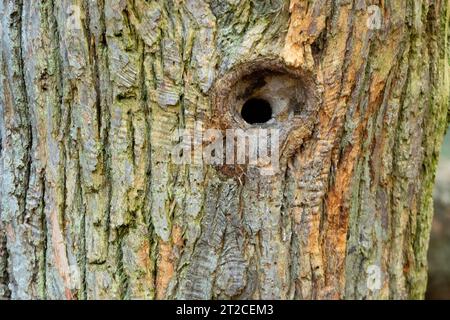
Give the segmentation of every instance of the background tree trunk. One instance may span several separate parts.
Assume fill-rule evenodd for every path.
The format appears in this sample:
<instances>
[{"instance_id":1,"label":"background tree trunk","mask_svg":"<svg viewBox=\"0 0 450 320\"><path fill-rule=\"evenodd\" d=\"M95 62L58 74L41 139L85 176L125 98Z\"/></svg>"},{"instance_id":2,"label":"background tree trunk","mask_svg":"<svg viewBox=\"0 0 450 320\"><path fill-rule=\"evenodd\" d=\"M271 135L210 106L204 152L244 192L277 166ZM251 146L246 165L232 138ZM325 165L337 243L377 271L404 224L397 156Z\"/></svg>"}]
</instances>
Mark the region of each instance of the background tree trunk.
<instances>
[{"instance_id":1,"label":"background tree trunk","mask_svg":"<svg viewBox=\"0 0 450 320\"><path fill-rule=\"evenodd\" d=\"M422 298L426 287L427 251L432 215L432 189L437 159L446 125L449 100L449 0L403 0L397 1L339 0L156 0L1 0L0 111L1 167L0 296L14 299L37 298L62 299L144 298L149 299L178 298L206 299L213 298L337 299L344 298ZM170 137L179 128L192 129L196 120L213 127L223 121L217 98L225 88L217 80L268 64L284 67L306 78L317 103L310 105L307 121L298 129L283 154L281 173L266 177L248 168L244 175L225 174L215 166L175 165L166 155L176 143ZM381 26L367 24L373 13L371 3L381 10ZM379 270L379 280L370 278Z\"/></svg>"}]
</instances>

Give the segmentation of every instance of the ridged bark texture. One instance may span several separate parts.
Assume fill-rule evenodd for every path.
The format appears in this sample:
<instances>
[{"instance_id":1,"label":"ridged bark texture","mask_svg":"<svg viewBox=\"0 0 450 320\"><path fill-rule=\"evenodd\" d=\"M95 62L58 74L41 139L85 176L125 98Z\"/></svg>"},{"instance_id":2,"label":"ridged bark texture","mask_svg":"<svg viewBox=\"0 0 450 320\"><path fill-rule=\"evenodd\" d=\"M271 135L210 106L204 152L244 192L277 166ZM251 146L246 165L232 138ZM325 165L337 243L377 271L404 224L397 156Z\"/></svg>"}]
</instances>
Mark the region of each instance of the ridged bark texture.
<instances>
[{"instance_id":1,"label":"ridged bark texture","mask_svg":"<svg viewBox=\"0 0 450 320\"><path fill-rule=\"evenodd\" d=\"M167 299L178 298L201 299L326 299L423 298L427 277L427 251L432 215L432 188L441 142L446 127L449 102L449 0L268 0L0 0L1 25L0 62L0 215L0 297L15 299ZM178 128L192 129L199 120L205 129L219 122L214 98L217 81L231 73L269 60L309 75L317 98L309 125L299 132L277 175L264 176L249 168L243 175L224 174L217 166L175 165L167 155L176 143L171 137ZM377 5L382 15L381 27L374 28L366 22L371 18L370 5ZM380 271L380 286L369 284L372 267Z\"/></svg>"}]
</instances>

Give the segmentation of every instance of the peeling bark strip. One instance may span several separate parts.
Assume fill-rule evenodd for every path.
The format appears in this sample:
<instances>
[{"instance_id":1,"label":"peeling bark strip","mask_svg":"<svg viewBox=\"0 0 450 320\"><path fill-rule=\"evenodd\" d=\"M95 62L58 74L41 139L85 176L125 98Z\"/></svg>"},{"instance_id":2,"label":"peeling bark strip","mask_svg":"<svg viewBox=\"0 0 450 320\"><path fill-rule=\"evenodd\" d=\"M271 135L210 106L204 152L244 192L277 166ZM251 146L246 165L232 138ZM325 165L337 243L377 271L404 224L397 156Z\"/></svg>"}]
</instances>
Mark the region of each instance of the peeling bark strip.
<instances>
[{"instance_id":1,"label":"peeling bark strip","mask_svg":"<svg viewBox=\"0 0 450 320\"><path fill-rule=\"evenodd\" d=\"M162 299L171 298L194 299L328 299L423 298L426 282L426 255L432 215L431 191L442 137L446 127L450 96L449 61L450 2L446 0L383 1L287 0L262 1L244 0L157 0L80 0L44 1L0 0L1 25L0 34L0 298L25 299ZM288 100L295 114L277 118L274 125L284 130L280 161L281 171L268 177L251 167L232 170L206 165L174 164L169 153L178 142L172 139L178 129L193 130L200 122L203 129L246 129L238 111L241 103L256 95L269 80L274 101ZM286 79L299 93L283 92L276 79Z\"/></svg>"}]
</instances>

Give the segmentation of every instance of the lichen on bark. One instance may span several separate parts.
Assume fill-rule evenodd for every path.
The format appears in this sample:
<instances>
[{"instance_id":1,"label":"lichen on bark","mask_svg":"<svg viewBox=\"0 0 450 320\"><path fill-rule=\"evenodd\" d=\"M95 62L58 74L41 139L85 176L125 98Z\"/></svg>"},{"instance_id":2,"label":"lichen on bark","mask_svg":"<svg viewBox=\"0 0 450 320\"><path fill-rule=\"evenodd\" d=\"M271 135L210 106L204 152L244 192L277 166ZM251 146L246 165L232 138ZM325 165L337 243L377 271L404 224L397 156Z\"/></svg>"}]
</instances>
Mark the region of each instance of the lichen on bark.
<instances>
[{"instance_id":1,"label":"lichen on bark","mask_svg":"<svg viewBox=\"0 0 450 320\"><path fill-rule=\"evenodd\" d=\"M302 0L184 0L97 0L44 0L40 1L2 0L0 4L1 19L0 66L0 195L0 296L15 299L125 299L210 298L236 299L330 299L423 298L426 282L426 256L432 216L431 194L441 141L446 127L449 104L449 42L450 2L435 0L383 1L377 5L383 22L375 30L368 22L372 1ZM274 61L307 77L316 98L304 128L294 134L282 156L280 173L265 177L250 168L238 177L210 165L177 165L167 156L177 142L171 138L178 128L192 130L200 122L204 128L221 126L221 116L215 99L218 81L249 66ZM377 289L367 285L371 265L380 269L381 283Z\"/></svg>"}]
</instances>

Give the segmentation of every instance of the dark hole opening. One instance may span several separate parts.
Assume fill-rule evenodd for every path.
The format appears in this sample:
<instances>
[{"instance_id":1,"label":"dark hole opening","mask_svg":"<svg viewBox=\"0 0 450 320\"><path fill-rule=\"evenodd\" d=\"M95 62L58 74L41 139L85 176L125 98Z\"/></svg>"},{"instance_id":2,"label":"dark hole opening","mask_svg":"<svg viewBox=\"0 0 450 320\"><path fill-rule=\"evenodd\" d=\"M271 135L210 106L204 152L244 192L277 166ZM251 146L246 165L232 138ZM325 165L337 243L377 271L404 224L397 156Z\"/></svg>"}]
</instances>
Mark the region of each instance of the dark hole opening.
<instances>
[{"instance_id":1,"label":"dark hole opening","mask_svg":"<svg viewBox=\"0 0 450 320\"><path fill-rule=\"evenodd\" d=\"M268 122L272 117L272 109L270 103L263 99L253 98L245 103L242 109L241 114L242 118L249 124L259 124Z\"/></svg>"}]
</instances>

